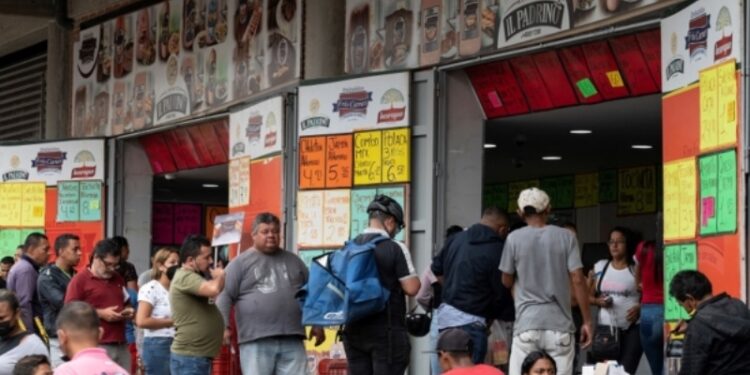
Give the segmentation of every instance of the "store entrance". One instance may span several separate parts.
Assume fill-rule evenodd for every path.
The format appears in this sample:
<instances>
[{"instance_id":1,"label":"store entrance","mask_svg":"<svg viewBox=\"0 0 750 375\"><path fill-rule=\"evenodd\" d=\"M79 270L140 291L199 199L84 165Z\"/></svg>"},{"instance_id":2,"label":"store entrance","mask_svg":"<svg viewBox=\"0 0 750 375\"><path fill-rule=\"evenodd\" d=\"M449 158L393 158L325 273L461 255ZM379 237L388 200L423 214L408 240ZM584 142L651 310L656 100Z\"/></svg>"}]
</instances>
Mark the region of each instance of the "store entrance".
<instances>
[{"instance_id":1,"label":"store entrance","mask_svg":"<svg viewBox=\"0 0 750 375\"><path fill-rule=\"evenodd\" d=\"M116 217L120 230L130 243L131 252L129 261L133 263L139 273L149 269L151 255L160 248L170 246L179 248L186 236L192 234L202 234L211 239L213 232L213 221L215 216L228 213L228 123L227 118L198 124L183 126L122 141L122 166L118 169L122 175L121 204Z\"/></svg>"},{"instance_id":2,"label":"store entrance","mask_svg":"<svg viewBox=\"0 0 750 375\"><path fill-rule=\"evenodd\" d=\"M658 94L582 106L578 106L491 120L485 122L483 189L483 205L497 205L515 214L517 194L526 187L536 186L548 192L552 200L553 213L551 223L561 225L568 223L576 225L581 248L590 249L596 254L584 254L588 264L600 257L609 232L614 226L624 226L642 234L643 238L655 240L657 228L657 212L661 207L659 190L661 151L661 100Z\"/></svg>"}]
</instances>

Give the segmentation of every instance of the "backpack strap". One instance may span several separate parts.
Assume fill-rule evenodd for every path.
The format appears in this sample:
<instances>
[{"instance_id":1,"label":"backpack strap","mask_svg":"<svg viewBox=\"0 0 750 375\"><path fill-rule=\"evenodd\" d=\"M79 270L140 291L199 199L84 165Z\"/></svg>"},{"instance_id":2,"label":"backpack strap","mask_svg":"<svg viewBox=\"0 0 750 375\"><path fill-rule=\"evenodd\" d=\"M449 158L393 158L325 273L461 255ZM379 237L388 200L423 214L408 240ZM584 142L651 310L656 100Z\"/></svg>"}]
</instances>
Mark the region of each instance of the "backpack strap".
<instances>
[{"instance_id":1,"label":"backpack strap","mask_svg":"<svg viewBox=\"0 0 750 375\"><path fill-rule=\"evenodd\" d=\"M611 261L608 260L605 265L601 275L599 278L597 285L597 290L596 288L597 293L601 293L601 286L602 282L607 270L609 265Z\"/></svg>"}]
</instances>

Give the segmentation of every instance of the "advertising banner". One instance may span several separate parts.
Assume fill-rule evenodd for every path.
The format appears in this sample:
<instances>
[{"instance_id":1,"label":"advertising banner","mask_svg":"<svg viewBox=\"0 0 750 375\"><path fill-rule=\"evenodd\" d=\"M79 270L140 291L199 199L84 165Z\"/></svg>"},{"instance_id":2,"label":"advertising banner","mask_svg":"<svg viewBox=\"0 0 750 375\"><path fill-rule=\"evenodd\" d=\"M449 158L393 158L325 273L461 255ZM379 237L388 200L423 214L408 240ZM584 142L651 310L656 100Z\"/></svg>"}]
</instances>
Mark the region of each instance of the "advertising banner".
<instances>
[{"instance_id":1,"label":"advertising banner","mask_svg":"<svg viewBox=\"0 0 750 375\"><path fill-rule=\"evenodd\" d=\"M669 92L698 81L700 71L721 62L733 59L737 62L741 61L741 51L743 30L742 23L742 13L739 0L702 0L694 3L677 13L661 20L661 44L662 88L663 92Z\"/></svg>"},{"instance_id":2,"label":"advertising banner","mask_svg":"<svg viewBox=\"0 0 750 375\"><path fill-rule=\"evenodd\" d=\"M630 12L638 8L642 8L659 2L664 0L610 0L606 1L594 0L573 0L573 25L576 27L593 23Z\"/></svg>"},{"instance_id":3,"label":"advertising banner","mask_svg":"<svg viewBox=\"0 0 750 375\"><path fill-rule=\"evenodd\" d=\"M567 0L515 0L502 3L498 43L498 49L568 30L571 26L569 6Z\"/></svg>"},{"instance_id":4,"label":"advertising banner","mask_svg":"<svg viewBox=\"0 0 750 375\"><path fill-rule=\"evenodd\" d=\"M73 105L73 136L88 136L117 135L158 125L196 114L209 113L269 88L300 78L301 0L168 0L80 31L74 44Z\"/></svg>"},{"instance_id":5,"label":"advertising banner","mask_svg":"<svg viewBox=\"0 0 750 375\"><path fill-rule=\"evenodd\" d=\"M256 159L281 152L282 147L284 120L284 103L282 97L276 97L251 106L230 115L230 132L229 136L230 152L230 159L235 159L245 157Z\"/></svg>"},{"instance_id":6,"label":"advertising banner","mask_svg":"<svg viewBox=\"0 0 750 375\"><path fill-rule=\"evenodd\" d=\"M70 141L39 143L26 145L8 146L0 146L0 174L3 182L22 181L43 181L49 186L55 186L59 180L104 180L104 140L76 140Z\"/></svg>"},{"instance_id":7,"label":"advertising banner","mask_svg":"<svg viewBox=\"0 0 750 375\"><path fill-rule=\"evenodd\" d=\"M378 129L409 126L409 73L405 72L340 81L331 83L299 87L299 136L351 133L356 130Z\"/></svg>"}]
</instances>

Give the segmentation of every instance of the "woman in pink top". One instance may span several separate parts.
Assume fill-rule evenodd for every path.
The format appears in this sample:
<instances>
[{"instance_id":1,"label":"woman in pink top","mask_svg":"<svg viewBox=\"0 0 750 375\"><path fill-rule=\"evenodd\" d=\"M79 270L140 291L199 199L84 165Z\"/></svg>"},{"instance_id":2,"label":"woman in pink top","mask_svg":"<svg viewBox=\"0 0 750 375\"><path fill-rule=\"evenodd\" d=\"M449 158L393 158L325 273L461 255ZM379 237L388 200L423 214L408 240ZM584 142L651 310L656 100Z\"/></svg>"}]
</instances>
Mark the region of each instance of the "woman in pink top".
<instances>
[{"instance_id":1,"label":"woman in pink top","mask_svg":"<svg viewBox=\"0 0 750 375\"><path fill-rule=\"evenodd\" d=\"M653 375L661 375L663 366L663 330L664 318L663 295L663 247L652 241L647 241L639 244L636 251L635 258L637 263L636 272L636 278L642 290L640 335L641 343L649 363Z\"/></svg>"}]
</instances>

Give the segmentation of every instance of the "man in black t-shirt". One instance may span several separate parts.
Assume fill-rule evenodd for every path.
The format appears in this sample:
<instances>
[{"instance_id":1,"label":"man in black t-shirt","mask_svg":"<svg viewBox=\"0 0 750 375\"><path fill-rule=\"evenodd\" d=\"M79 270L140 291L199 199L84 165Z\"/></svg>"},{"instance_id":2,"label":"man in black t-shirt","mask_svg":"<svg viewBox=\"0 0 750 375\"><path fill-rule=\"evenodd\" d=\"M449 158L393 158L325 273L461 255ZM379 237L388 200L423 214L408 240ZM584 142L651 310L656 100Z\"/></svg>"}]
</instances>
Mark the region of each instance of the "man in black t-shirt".
<instances>
[{"instance_id":1,"label":"man in black t-shirt","mask_svg":"<svg viewBox=\"0 0 750 375\"><path fill-rule=\"evenodd\" d=\"M369 227L353 241L359 244L365 243L379 235L391 238L391 240L380 242L374 250L374 254L382 285L392 292L387 306L384 310L349 324L344 329L343 338L348 364L349 373L360 375L380 375L403 374L409 365L410 349L409 339L405 324L406 304L405 295L414 296L419 290L420 282L411 265L409 250L402 243L392 240L404 225L402 208L396 201L386 195L377 195L368 207Z\"/></svg>"}]
</instances>

